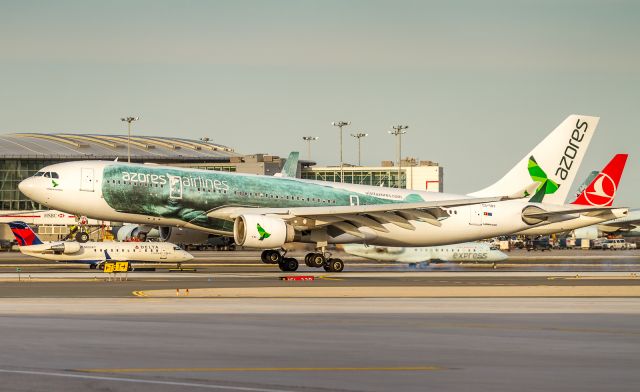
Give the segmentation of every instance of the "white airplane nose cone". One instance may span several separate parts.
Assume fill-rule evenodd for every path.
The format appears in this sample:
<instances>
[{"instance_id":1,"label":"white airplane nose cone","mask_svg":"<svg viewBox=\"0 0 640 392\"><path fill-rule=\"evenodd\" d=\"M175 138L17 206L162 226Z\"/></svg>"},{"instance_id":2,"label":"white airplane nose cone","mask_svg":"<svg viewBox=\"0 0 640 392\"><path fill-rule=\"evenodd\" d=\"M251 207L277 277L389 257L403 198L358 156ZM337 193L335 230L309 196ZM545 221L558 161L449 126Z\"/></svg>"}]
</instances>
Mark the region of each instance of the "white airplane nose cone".
<instances>
[{"instance_id":1,"label":"white airplane nose cone","mask_svg":"<svg viewBox=\"0 0 640 392\"><path fill-rule=\"evenodd\" d=\"M27 178L19 183L18 187L21 193L30 198L32 197L33 193L34 186L33 181L31 178Z\"/></svg>"}]
</instances>

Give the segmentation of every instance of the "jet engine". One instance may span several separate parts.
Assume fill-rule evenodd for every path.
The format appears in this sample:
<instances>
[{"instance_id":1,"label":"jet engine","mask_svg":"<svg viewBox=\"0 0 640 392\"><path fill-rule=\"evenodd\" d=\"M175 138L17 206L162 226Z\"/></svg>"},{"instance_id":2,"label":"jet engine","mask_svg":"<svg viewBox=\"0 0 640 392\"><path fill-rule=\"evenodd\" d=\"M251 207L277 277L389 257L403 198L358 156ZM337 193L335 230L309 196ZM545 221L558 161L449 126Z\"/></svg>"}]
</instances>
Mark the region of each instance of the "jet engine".
<instances>
[{"instance_id":1,"label":"jet engine","mask_svg":"<svg viewBox=\"0 0 640 392\"><path fill-rule=\"evenodd\" d=\"M68 254L72 254L80 251L81 246L80 243L73 241L69 242L62 242L51 246L51 248L54 252L59 253Z\"/></svg>"},{"instance_id":2,"label":"jet engine","mask_svg":"<svg viewBox=\"0 0 640 392\"><path fill-rule=\"evenodd\" d=\"M206 244L210 234L202 231L181 228L160 226L159 229L159 240L163 242L169 242L175 244L187 245L200 244Z\"/></svg>"},{"instance_id":3,"label":"jet engine","mask_svg":"<svg viewBox=\"0 0 640 392\"><path fill-rule=\"evenodd\" d=\"M285 243L294 241L295 233L293 226L289 225L279 218L268 217L261 215L242 215L237 217L234 223L234 240L237 245L262 249L268 249L280 247Z\"/></svg>"},{"instance_id":4,"label":"jet engine","mask_svg":"<svg viewBox=\"0 0 640 392\"><path fill-rule=\"evenodd\" d=\"M114 234L117 240L121 242L123 241L142 240L144 241L153 238L158 238L159 234L157 228L133 224L126 224L114 230Z\"/></svg>"},{"instance_id":5,"label":"jet engine","mask_svg":"<svg viewBox=\"0 0 640 392\"><path fill-rule=\"evenodd\" d=\"M600 233L599 232L598 227L594 225L595 226L591 226L575 229L574 232L574 236L575 238L586 239L596 239L598 238Z\"/></svg>"}]
</instances>

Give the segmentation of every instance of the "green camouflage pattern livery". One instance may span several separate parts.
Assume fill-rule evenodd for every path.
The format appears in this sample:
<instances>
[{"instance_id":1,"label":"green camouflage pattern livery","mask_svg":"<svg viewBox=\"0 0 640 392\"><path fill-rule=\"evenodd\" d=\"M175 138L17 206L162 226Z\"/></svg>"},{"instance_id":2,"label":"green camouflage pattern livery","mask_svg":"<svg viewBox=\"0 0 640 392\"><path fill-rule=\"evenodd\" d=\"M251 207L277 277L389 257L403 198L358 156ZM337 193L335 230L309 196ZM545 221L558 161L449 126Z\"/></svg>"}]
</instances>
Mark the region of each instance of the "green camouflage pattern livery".
<instances>
[{"instance_id":1,"label":"green camouflage pattern livery","mask_svg":"<svg viewBox=\"0 0 640 392\"><path fill-rule=\"evenodd\" d=\"M318 183L289 178L235 174L213 171L119 164L105 167L103 174L102 193L104 199L109 206L120 212L178 219L212 231L229 233L233 232L233 222L208 217L207 212L218 208L232 206L255 207L298 207L347 206L352 204L356 196L360 205L421 202L425 200L418 194L414 193L398 200L374 196L366 193L376 193L375 190L362 193L333 187L325 183Z\"/></svg>"}]
</instances>

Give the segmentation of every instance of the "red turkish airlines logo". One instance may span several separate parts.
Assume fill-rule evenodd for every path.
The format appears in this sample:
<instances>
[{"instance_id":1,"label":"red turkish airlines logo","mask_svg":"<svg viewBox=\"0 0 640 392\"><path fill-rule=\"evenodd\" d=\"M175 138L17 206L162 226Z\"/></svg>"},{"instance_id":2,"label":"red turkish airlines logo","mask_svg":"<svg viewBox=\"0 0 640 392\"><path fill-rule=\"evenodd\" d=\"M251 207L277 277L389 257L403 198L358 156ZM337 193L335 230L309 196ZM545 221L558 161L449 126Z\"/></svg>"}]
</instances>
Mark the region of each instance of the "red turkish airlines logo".
<instances>
[{"instance_id":1,"label":"red turkish airlines logo","mask_svg":"<svg viewBox=\"0 0 640 392\"><path fill-rule=\"evenodd\" d=\"M588 188L584 192L584 196L589 203L594 206L608 206L612 204L617 190L616 185L612 178L608 175L604 173L600 173Z\"/></svg>"}]
</instances>

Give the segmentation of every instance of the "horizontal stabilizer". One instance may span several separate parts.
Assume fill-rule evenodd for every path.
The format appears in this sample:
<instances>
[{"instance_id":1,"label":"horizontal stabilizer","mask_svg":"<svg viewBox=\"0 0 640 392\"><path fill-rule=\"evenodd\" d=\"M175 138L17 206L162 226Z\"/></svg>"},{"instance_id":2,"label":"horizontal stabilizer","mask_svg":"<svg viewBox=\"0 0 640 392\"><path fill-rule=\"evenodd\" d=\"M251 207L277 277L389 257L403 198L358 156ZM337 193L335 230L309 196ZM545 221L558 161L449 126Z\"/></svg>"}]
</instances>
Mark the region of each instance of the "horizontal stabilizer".
<instances>
[{"instance_id":1,"label":"horizontal stabilizer","mask_svg":"<svg viewBox=\"0 0 640 392\"><path fill-rule=\"evenodd\" d=\"M526 218L547 219L554 217L557 217L565 215L569 215L582 214L590 216L598 216L604 213L611 213L618 209L617 215L625 216L629 210L625 208L603 207L586 207L584 208L568 209L549 211L539 209L535 211L523 211L522 215ZM567 219L574 219L572 217Z\"/></svg>"}]
</instances>

